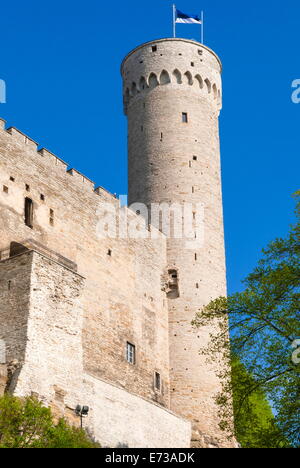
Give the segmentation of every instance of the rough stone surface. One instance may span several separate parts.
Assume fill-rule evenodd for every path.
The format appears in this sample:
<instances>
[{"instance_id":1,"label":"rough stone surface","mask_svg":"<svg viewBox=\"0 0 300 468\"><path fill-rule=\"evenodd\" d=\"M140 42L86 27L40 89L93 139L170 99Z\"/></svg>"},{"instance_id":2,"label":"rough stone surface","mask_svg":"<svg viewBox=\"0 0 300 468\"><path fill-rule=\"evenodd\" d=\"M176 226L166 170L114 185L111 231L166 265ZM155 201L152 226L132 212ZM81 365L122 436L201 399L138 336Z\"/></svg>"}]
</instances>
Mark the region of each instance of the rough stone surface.
<instances>
[{"instance_id":1,"label":"rough stone surface","mask_svg":"<svg viewBox=\"0 0 300 468\"><path fill-rule=\"evenodd\" d=\"M63 415L74 424L80 423L74 412L77 403L90 406L90 415L84 422L91 434L105 446L156 447L173 447L189 446L191 434L190 423L181 419L157 404L86 373L84 369L84 356L82 344L84 315L81 299L86 282L80 275L67 269L62 265L34 251L30 251L5 261L0 264L0 279L7 274L8 264L14 283L9 291L3 291L1 296L5 303L5 296L9 296L10 311L17 314L20 310L17 300L20 289L31 299L23 309L27 317L26 335L17 335L15 325L19 320L17 316L10 323L6 322L6 330L1 331L1 336L15 340L15 346L11 340L8 347L10 359L14 354L12 350L18 344L22 350L17 356L22 360L22 365L18 367L18 360L10 361L12 390L18 396L34 394L46 404L52 407L57 416ZM7 384L6 368L0 367L0 392ZM20 266L27 267L28 275L19 275Z\"/></svg>"}]
</instances>

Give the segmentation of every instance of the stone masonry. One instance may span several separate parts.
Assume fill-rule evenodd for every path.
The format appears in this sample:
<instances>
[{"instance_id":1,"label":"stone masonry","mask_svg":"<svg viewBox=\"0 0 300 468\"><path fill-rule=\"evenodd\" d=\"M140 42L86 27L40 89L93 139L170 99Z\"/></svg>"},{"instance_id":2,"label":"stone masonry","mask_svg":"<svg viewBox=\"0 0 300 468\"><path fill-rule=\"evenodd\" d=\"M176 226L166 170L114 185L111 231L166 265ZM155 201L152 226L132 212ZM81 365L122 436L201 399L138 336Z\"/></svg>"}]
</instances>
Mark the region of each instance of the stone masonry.
<instances>
[{"instance_id":1,"label":"stone masonry","mask_svg":"<svg viewBox=\"0 0 300 468\"><path fill-rule=\"evenodd\" d=\"M88 405L91 413L84 423L91 434L105 446L153 447L224 447L233 446L220 430L215 397L220 388L216 371L227 362L209 366L199 354L199 348L209 340L210 329L194 331L190 323L198 310L211 299L226 294L225 266L218 125L221 97L220 61L211 50L193 41L166 39L145 44L129 54L122 64L124 87L124 105L129 127L129 203L183 203L202 204L204 213L204 243L200 248L186 248L185 240L169 238L160 226L147 225L137 209L122 208L115 197L74 169L68 169L66 163L15 128L6 129L4 120L0 122L0 338L6 345L6 363L0 362L0 393L10 391L19 396L34 394L72 422L79 423L73 413L77 404ZM99 225L105 226L111 209L127 217L126 224L156 235L147 237L99 236ZM128 343L135 346L134 362L128 362ZM168 288L172 281L176 283L177 295Z\"/></svg>"}]
</instances>

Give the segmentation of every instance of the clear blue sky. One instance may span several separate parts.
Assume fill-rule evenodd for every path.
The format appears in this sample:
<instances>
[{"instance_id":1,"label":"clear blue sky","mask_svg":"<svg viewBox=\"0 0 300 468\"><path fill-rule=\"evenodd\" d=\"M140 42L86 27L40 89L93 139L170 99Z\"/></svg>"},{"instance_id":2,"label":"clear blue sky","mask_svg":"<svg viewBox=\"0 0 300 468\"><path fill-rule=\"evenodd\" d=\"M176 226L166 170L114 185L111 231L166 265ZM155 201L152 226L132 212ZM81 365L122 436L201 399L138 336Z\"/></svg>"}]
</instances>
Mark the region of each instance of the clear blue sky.
<instances>
[{"instance_id":1,"label":"clear blue sky","mask_svg":"<svg viewBox=\"0 0 300 468\"><path fill-rule=\"evenodd\" d=\"M121 80L119 70L121 60L131 49L143 42L172 35L172 1L166 0L111 2L67 0L15 0L1 4L1 26L0 30L1 52L0 78L7 82L7 104L0 104L0 116L21 130L108 190L122 194L127 192L126 121L122 113ZM300 1L254 0L250 2L215 0L210 1L177 0L177 8L194 14L204 10L206 19L206 32L205 43L219 54L223 62L224 106L221 117L221 138L226 239L229 292L240 289L240 280L254 267L263 247L271 239L285 234L293 219L292 193L299 188L299 172L300 106L291 102L291 82L300 77L299 33L300 29ZM199 26L178 25L178 36L199 39Z\"/></svg>"}]
</instances>

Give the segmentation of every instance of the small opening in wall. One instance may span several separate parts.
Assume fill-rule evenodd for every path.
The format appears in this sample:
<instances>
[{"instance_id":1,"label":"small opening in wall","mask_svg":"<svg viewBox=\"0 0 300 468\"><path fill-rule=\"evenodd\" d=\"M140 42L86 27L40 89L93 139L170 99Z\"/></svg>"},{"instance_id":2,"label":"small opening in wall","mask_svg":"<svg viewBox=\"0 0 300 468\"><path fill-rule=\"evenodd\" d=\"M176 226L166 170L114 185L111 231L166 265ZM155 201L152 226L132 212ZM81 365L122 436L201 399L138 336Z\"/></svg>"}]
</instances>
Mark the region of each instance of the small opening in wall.
<instances>
[{"instance_id":1,"label":"small opening in wall","mask_svg":"<svg viewBox=\"0 0 300 468\"><path fill-rule=\"evenodd\" d=\"M191 66L194 67L194 62L191 62Z\"/></svg>"},{"instance_id":2,"label":"small opening in wall","mask_svg":"<svg viewBox=\"0 0 300 468\"><path fill-rule=\"evenodd\" d=\"M27 192L28 191L29 193L30 189L30 186L27 184L25 184L25 188Z\"/></svg>"},{"instance_id":3,"label":"small opening in wall","mask_svg":"<svg viewBox=\"0 0 300 468\"><path fill-rule=\"evenodd\" d=\"M107 255L111 257L112 255L112 250L110 249L108 249Z\"/></svg>"},{"instance_id":4,"label":"small opening in wall","mask_svg":"<svg viewBox=\"0 0 300 468\"><path fill-rule=\"evenodd\" d=\"M200 49L199 48L198 53L201 57L203 55L203 51Z\"/></svg>"},{"instance_id":5,"label":"small opening in wall","mask_svg":"<svg viewBox=\"0 0 300 468\"><path fill-rule=\"evenodd\" d=\"M25 198L25 209L24 207L25 215L25 225L28 227L32 229L33 227L33 201L29 198Z\"/></svg>"},{"instance_id":6,"label":"small opening in wall","mask_svg":"<svg viewBox=\"0 0 300 468\"><path fill-rule=\"evenodd\" d=\"M51 209L49 211L49 224L52 226L54 226L54 211L55 210Z\"/></svg>"},{"instance_id":7,"label":"small opening in wall","mask_svg":"<svg viewBox=\"0 0 300 468\"><path fill-rule=\"evenodd\" d=\"M161 133L160 137L160 141L163 141L163 133Z\"/></svg>"},{"instance_id":8,"label":"small opening in wall","mask_svg":"<svg viewBox=\"0 0 300 468\"><path fill-rule=\"evenodd\" d=\"M10 178L10 181L15 182L15 179L12 175Z\"/></svg>"},{"instance_id":9,"label":"small opening in wall","mask_svg":"<svg viewBox=\"0 0 300 468\"><path fill-rule=\"evenodd\" d=\"M195 253L195 261L197 261L197 253Z\"/></svg>"},{"instance_id":10,"label":"small opening in wall","mask_svg":"<svg viewBox=\"0 0 300 468\"><path fill-rule=\"evenodd\" d=\"M8 193L9 190L7 186L3 186L3 191L4 193Z\"/></svg>"},{"instance_id":11,"label":"small opening in wall","mask_svg":"<svg viewBox=\"0 0 300 468\"><path fill-rule=\"evenodd\" d=\"M136 363L136 349L135 345L134 345L129 342L127 342L126 347L126 356L127 362L128 362L133 365Z\"/></svg>"},{"instance_id":12,"label":"small opening in wall","mask_svg":"<svg viewBox=\"0 0 300 468\"><path fill-rule=\"evenodd\" d=\"M198 160L197 156L193 156L193 160L196 161Z\"/></svg>"},{"instance_id":13,"label":"small opening in wall","mask_svg":"<svg viewBox=\"0 0 300 468\"><path fill-rule=\"evenodd\" d=\"M199 289L199 283L196 283L196 289Z\"/></svg>"},{"instance_id":14,"label":"small opening in wall","mask_svg":"<svg viewBox=\"0 0 300 468\"><path fill-rule=\"evenodd\" d=\"M184 123L188 123L188 114L185 112L183 112L182 115L182 122Z\"/></svg>"},{"instance_id":15,"label":"small opening in wall","mask_svg":"<svg viewBox=\"0 0 300 468\"><path fill-rule=\"evenodd\" d=\"M40 197L41 201L45 201L45 197L44 194L40 194Z\"/></svg>"},{"instance_id":16,"label":"small opening in wall","mask_svg":"<svg viewBox=\"0 0 300 468\"><path fill-rule=\"evenodd\" d=\"M169 279L168 284L167 295L169 299L175 299L179 297L179 284L178 271L174 269L172 269L168 271Z\"/></svg>"},{"instance_id":17,"label":"small opening in wall","mask_svg":"<svg viewBox=\"0 0 300 468\"><path fill-rule=\"evenodd\" d=\"M196 188L192 187L192 193L195 193L195 189Z\"/></svg>"},{"instance_id":18,"label":"small opening in wall","mask_svg":"<svg viewBox=\"0 0 300 468\"><path fill-rule=\"evenodd\" d=\"M161 390L161 377L159 373L157 372L155 372L154 381L155 379L155 389L160 392Z\"/></svg>"},{"instance_id":19,"label":"small opening in wall","mask_svg":"<svg viewBox=\"0 0 300 468\"><path fill-rule=\"evenodd\" d=\"M11 290L11 280L9 280L8 283L8 290Z\"/></svg>"},{"instance_id":20,"label":"small opening in wall","mask_svg":"<svg viewBox=\"0 0 300 468\"><path fill-rule=\"evenodd\" d=\"M152 46L152 52L157 52L157 46Z\"/></svg>"}]
</instances>

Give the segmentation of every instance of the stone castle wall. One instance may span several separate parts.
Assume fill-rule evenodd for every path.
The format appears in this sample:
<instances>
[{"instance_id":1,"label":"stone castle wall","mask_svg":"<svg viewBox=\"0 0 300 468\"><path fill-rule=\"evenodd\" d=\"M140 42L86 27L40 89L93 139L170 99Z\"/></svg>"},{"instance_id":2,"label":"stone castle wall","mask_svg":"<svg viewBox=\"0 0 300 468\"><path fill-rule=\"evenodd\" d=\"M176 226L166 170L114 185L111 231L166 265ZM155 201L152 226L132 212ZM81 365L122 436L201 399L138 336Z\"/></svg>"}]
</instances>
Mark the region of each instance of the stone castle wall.
<instances>
[{"instance_id":1,"label":"stone castle wall","mask_svg":"<svg viewBox=\"0 0 300 468\"><path fill-rule=\"evenodd\" d=\"M11 374L5 377L4 367L0 368L0 387L2 382L1 377L6 378L6 386L18 396L35 394L47 405L51 406L57 415L63 415L74 424L79 424L79 419L74 415L77 404L90 406L89 416L83 421L89 431L103 446L158 447L174 447L189 446L190 438L190 424L160 406L110 383L92 376L84 371L83 329L84 313L81 300L85 286L85 279L75 272L35 251L29 251L0 262L1 327L0 336L7 344L7 363ZM11 282L9 290L7 286L8 277ZM20 302L20 297L26 298L25 302Z\"/></svg>"},{"instance_id":2,"label":"stone castle wall","mask_svg":"<svg viewBox=\"0 0 300 468\"><path fill-rule=\"evenodd\" d=\"M98 188L95 193L93 183L75 171L66 172L66 164L46 150L37 151L37 144L15 129L5 130L4 125L0 130L0 250L7 249L11 242L22 242L29 237L77 264L78 273L85 277L85 285L81 299L84 312L83 329L84 368L87 373L111 382L135 394L169 407L169 357L168 334L168 311L164 293L161 289L161 279L166 263L165 237L161 235L155 240L98 239L97 234L97 224L103 204L107 202L118 205L118 201L104 190ZM33 230L24 224L24 200L28 196L34 203ZM136 345L137 361L134 367L126 361L125 352L127 340ZM163 383L163 393L157 393L154 388L154 372L160 372ZM49 223L52 215L54 224Z\"/></svg>"}]
</instances>

